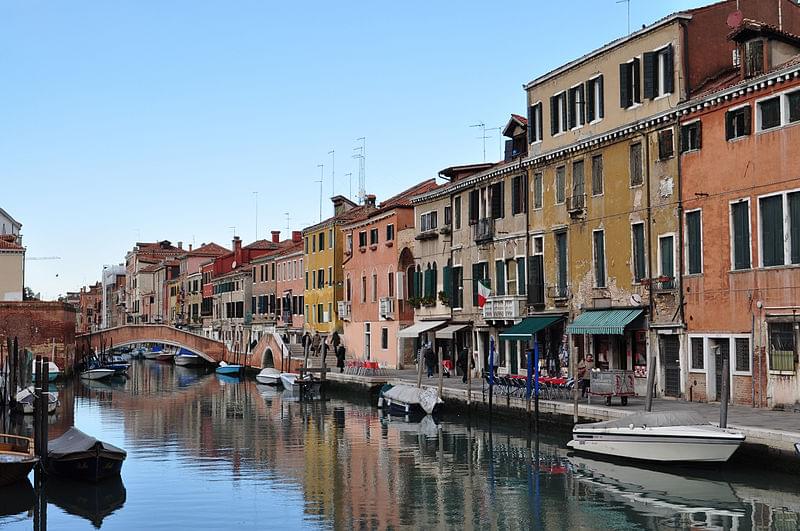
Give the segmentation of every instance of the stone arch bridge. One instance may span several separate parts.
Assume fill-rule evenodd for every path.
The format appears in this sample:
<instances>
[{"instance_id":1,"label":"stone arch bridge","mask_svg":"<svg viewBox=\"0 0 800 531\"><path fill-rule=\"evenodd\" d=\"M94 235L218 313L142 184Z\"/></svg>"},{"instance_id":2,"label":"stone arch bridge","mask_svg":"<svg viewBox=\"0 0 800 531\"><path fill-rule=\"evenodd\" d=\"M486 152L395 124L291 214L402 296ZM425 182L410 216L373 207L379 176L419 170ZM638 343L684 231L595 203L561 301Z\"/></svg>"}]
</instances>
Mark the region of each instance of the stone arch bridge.
<instances>
[{"instance_id":1,"label":"stone arch bridge","mask_svg":"<svg viewBox=\"0 0 800 531\"><path fill-rule=\"evenodd\" d=\"M165 325L147 324L140 324L136 325L125 325L75 336L78 350L87 345L97 350L101 344L117 347L140 343L161 343L177 347L183 347L199 355L208 361L214 363L225 361L232 362L234 355L223 342L211 339L203 336Z\"/></svg>"}]
</instances>

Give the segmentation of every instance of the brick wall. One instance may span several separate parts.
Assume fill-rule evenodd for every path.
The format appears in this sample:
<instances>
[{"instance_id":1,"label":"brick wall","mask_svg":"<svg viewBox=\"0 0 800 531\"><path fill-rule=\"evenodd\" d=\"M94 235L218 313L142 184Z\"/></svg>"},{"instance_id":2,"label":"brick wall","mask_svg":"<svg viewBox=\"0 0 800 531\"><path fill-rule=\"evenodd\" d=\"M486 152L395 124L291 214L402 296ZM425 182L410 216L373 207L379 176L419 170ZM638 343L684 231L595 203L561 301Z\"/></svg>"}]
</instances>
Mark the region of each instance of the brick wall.
<instances>
[{"instance_id":1,"label":"brick wall","mask_svg":"<svg viewBox=\"0 0 800 531\"><path fill-rule=\"evenodd\" d=\"M688 387L691 387L691 400L695 402L707 402L708 400L706 382L706 373L694 373L690 372L688 376L688 383L686 397L689 398L689 391Z\"/></svg>"},{"instance_id":2,"label":"brick wall","mask_svg":"<svg viewBox=\"0 0 800 531\"><path fill-rule=\"evenodd\" d=\"M20 346L32 351L36 355L52 357L53 342L55 342L55 363L63 370L73 366L75 358L75 343L76 309L70 305L60 302L26 301L22 302L0 302L0 339L5 347L7 337L17 337Z\"/></svg>"}]
</instances>

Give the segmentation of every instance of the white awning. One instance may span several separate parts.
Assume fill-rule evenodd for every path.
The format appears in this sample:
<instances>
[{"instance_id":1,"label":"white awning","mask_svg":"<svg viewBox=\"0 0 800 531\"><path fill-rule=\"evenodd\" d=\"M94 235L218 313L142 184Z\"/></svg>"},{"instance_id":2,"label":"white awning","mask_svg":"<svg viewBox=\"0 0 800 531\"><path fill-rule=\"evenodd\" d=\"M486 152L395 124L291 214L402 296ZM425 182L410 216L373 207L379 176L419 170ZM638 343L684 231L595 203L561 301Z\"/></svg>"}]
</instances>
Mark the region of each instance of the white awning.
<instances>
[{"instance_id":1,"label":"white awning","mask_svg":"<svg viewBox=\"0 0 800 531\"><path fill-rule=\"evenodd\" d=\"M445 325L448 321L421 321L399 331L398 337L403 338L415 338L423 333Z\"/></svg>"},{"instance_id":2,"label":"white awning","mask_svg":"<svg viewBox=\"0 0 800 531\"><path fill-rule=\"evenodd\" d=\"M467 324L451 324L446 327L442 329L435 332L435 339L452 339L455 333L467 327Z\"/></svg>"}]
</instances>

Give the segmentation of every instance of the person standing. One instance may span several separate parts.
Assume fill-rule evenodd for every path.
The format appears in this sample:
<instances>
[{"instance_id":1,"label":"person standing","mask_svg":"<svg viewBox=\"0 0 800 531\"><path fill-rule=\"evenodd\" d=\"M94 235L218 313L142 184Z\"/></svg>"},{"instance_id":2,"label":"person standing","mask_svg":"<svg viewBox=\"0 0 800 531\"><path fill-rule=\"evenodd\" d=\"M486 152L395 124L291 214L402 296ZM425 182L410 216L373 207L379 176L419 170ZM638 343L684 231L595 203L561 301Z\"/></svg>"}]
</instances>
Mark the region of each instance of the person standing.
<instances>
[{"instance_id":1,"label":"person standing","mask_svg":"<svg viewBox=\"0 0 800 531\"><path fill-rule=\"evenodd\" d=\"M308 331L305 331L301 339L301 343L303 347L303 351L304 355L306 354L307 350L310 346L310 339Z\"/></svg>"},{"instance_id":2,"label":"person standing","mask_svg":"<svg viewBox=\"0 0 800 531\"><path fill-rule=\"evenodd\" d=\"M337 366L340 370L340 373L342 373L344 369L344 365L346 350L344 346L340 344L340 345L336 347L336 352L335 350L337 361Z\"/></svg>"},{"instance_id":3,"label":"person standing","mask_svg":"<svg viewBox=\"0 0 800 531\"><path fill-rule=\"evenodd\" d=\"M427 370L427 374L428 378L432 377L434 373L434 369L436 365L437 359L430 342L427 342L424 348L424 359L426 364Z\"/></svg>"},{"instance_id":4,"label":"person standing","mask_svg":"<svg viewBox=\"0 0 800 531\"><path fill-rule=\"evenodd\" d=\"M320 347L322 342L322 338L317 330L311 340L311 349L314 356L318 356L320 352Z\"/></svg>"},{"instance_id":5,"label":"person standing","mask_svg":"<svg viewBox=\"0 0 800 531\"><path fill-rule=\"evenodd\" d=\"M465 383L467 382L467 377L469 368L468 367L469 360L468 349L464 348L461 353L458 359L458 367L462 374L462 382Z\"/></svg>"},{"instance_id":6,"label":"person standing","mask_svg":"<svg viewBox=\"0 0 800 531\"><path fill-rule=\"evenodd\" d=\"M341 344L341 339L337 331L334 331L331 336L331 344L334 350L334 353L336 353L340 344Z\"/></svg>"}]
</instances>

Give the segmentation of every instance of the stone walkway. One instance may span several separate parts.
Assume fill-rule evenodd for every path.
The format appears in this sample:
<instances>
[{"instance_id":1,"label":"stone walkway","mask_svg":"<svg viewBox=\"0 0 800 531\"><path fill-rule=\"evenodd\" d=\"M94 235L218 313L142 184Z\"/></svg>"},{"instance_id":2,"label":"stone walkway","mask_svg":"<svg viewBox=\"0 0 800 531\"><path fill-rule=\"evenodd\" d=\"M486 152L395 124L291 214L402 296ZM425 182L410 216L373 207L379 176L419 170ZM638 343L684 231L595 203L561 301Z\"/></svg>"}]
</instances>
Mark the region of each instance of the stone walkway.
<instances>
[{"instance_id":1,"label":"stone walkway","mask_svg":"<svg viewBox=\"0 0 800 531\"><path fill-rule=\"evenodd\" d=\"M728 415L728 426L743 431L750 443L763 444L785 451L794 451L793 443L800 442L800 413L730 405ZM643 397L630 398L627 406L620 406L619 399L615 399L611 406L606 406L603 397L593 397L590 404L585 398L579 402L579 415L584 418L599 420L611 419L643 411L645 401ZM327 375L330 379L344 383L359 383L363 385L377 385L383 382L417 384L417 373L413 370L388 370L379 376L362 376L334 373ZM719 424L719 404L688 402L681 400L656 398L653 404L653 411L678 410L693 410L713 424ZM467 385L462 382L460 377L443 378L443 399L467 400ZM540 412L572 416L574 403L568 400L540 400ZM505 407L507 403L512 409L525 410L525 399L516 398L506 399L505 395L495 395L495 403L499 407ZM478 403L488 400L488 387L484 390L481 380L472 380L472 401ZM422 383L425 387L438 387L438 377L427 378L423 374Z\"/></svg>"}]
</instances>

